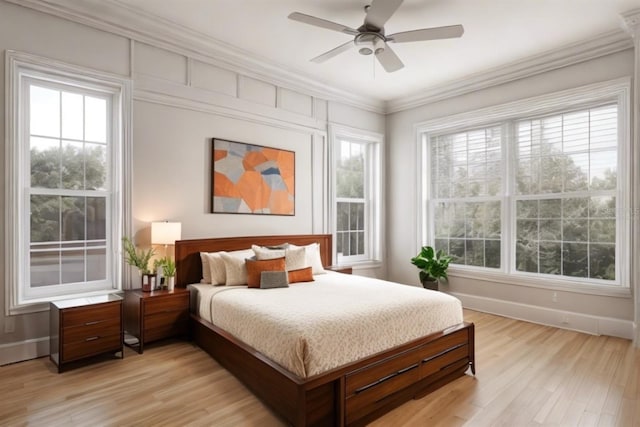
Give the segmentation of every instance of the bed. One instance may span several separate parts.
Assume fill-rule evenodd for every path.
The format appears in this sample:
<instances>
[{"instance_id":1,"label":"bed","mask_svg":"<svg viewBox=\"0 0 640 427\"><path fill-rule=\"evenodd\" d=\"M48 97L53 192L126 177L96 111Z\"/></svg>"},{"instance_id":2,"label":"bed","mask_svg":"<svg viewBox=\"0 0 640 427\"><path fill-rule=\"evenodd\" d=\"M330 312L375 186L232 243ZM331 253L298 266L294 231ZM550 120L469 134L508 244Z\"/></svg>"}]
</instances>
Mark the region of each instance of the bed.
<instances>
[{"instance_id":1,"label":"bed","mask_svg":"<svg viewBox=\"0 0 640 427\"><path fill-rule=\"evenodd\" d=\"M273 356L267 357L268 351L258 351L260 342L249 345L228 331L212 323L206 314L195 309L191 315L191 331L194 341L245 384L257 396L288 423L297 426L328 425L363 425L411 398L418 398L465 374L468 369L475 374L474 353L474 324L462 322L450 325L386 349L379 349L372 354L337 366L325 365L323 369L314 368L313 364L299 368L295 364L290 366ZM253 244L264 246L277 245L286 242L301 246L318 242L323 265L330 265L332 244L330 235L295 235L186 240L176 242L177 286L183 287L200 282L202 274L200 252L234 251L249 248ZM228 290L223 297L241 299L251 293ZM304 294L314 286L302 283L296 286L295 291ZM277 298L277 290L261 291L262 295ZM319 284L326 279L317 276ZM423 290L407 289L407 293ZM328 273L337 276L341 273Z\"/></svg>"}]
</instances>

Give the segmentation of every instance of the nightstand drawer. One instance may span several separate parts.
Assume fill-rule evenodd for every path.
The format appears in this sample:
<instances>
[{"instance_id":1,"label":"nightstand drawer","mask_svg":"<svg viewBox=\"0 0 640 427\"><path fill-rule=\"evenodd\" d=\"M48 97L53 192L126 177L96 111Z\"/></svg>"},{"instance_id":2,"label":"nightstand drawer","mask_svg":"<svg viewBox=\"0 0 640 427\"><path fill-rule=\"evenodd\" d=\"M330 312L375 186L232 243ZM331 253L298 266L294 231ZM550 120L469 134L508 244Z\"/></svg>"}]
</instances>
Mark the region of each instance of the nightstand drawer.
<instances>
[{"instance_id":1,"label":"nightstand drawer","mask_svg":"<svg viewBox=\"0 0 640 427\"><path fill-rule=\"evenodd\" d=\"M178 325L172 324L167 325L162 325L153 328L145 329L145 342L150 342L167 338L175 336L184 333L184 329Z\"/></svg>"},{"instance_id":2,"label":"nightstand drawer","mask_svg":"<svg viewBox=\"0 0 640 427\"><path fill-rule=\"evenodd\" d=\"M110 319L97 321L88 325L81 325L63 328L62 333L64 342L68 343L79 342L84 342L96 336L102 336L115 335L119 334L121 327L120 318L114 318Z\"/></svg>"},{"instance_id":3,"label":"nightstand drawer","mask_svg":"<svg viewBox=\"0 0 640 427\"><path fill-rule=\"evenodd\" d=\"M145 339L147 336L147 331L155 328L175 325L182 328L186 327L187 319L187 312L183 309L177 310L163 312L145 316L144 323Z\"/></svg>"},{"instance_id":4,"label":"nightstand drawer","mask_svg":"<svg viewBox=\"0 0 640 427\"><path fill-rule=\"evenodd\" d=\"M99 304L101 305L73 308L65 310L63 315L64 319L64 328L79 325L89 325L109 319L120 318L120 312L121 308L119 304Z\"/></svg>"},{"instance_id":5,"label":"nightstand drawer","mask_svg":"<svg viewBox=\"0 0 640 427\"><path fill-rule=\"evenodd\" d=\"M188 300L189 298L188 293L184 293L174 296L169 296L149 299L145 301L145 307L144 311L145 315L150 315L156 313L161 313L179 310L184 310L188 305Z\"/></svg>"},{"instance_id":6,"label":"nightstand drawer","mask_svg":"<svg viewBox=\"0 0 640 427\"><path fill-rule=\"evenodd\" d=\"M102 353L110 350L117 351L121 351L121 336L119 332L115 335L102 336L98 335L91 337L87 337L85 340L63 344L63 353L65 361L70 361Z\"/></svg>"}]
</instances>

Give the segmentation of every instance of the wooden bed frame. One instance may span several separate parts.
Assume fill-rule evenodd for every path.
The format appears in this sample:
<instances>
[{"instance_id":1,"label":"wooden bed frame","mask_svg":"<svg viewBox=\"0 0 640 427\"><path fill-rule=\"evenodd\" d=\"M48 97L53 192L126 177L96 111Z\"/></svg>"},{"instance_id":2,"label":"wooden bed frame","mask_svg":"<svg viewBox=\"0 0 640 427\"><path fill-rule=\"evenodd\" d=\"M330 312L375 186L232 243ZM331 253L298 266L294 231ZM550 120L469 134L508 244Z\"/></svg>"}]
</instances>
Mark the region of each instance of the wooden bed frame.
<instances>
[{"instance_id":1,"label":"wooden bed frame","mask_svg":"<svg viewBox=\"0 0 640 427\"><path fill-rule=\"evenodd\" d=\"M295 426L363 425L369 422L412 398L417 399L465 374L469 367L475 375L474 340L474 323L463 323L310 378L302 378L286 370L249 346L192 312L191 334L196 343L247 386L252 392L288 423ZM176 286L183 287L200 281L202 265L199 253L246 249L253 245L274 245L287 242L301 246L316 242L320 244L323 265L330 266L332 257L332 235L292 235L186 240L176 241L175 254L177 267Z\"/></svg>"}]
</instances>

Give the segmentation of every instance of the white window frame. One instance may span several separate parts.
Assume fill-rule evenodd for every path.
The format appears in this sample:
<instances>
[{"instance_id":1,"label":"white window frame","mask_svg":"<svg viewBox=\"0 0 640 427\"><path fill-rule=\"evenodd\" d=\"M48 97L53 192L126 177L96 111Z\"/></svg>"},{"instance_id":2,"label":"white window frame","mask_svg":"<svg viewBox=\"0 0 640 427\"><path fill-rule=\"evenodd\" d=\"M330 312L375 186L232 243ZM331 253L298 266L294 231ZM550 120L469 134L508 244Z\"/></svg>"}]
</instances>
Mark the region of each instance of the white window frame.
<instances>
[{"instance_id":1,"label":"white window frame","mask_svg":"<svg viewBox=\"0 0 640 427\"><path fill-rule=\"evenodd\" d=\"M516 285L520 285L598 295L630 297L631 263L631 244L630 240L631 218L629 211L632 202L630 169L631 163L630 105L631 87L630 78L621 78L521 100L465 113L418 123L414 126L417 148L417 169L420 173L417 185L418 212L416 228L417 232L416 250L424 244L433 244L433 222L427 206L430 198L429 171L429 150L427 146L430 136L455 131L486 126L529 117L546 115L606 102L616 103L618 107L619 184L618 189L618 210L616 256L620 270L616 271L617 285L599 283L595 281L574 280L564 277L539 276L514 271L515 261L515 221L513 213L515 209L515 198L511 197L514 190L512 186L513 150L503 142L503 158L507 159L503 171L502 239L501 269L494 271L479 267L456 265L450 267L450 275ZM505 124L504 132L512 132L511 126ZM504 141L513 141L512 135L508 134ZM637 152L637 146L632 151Z\"/></svg>"},{"instance_id":2,"label":"white window frame","mask_svg":"<svg viewBox=\"0 0 640 427\"><path fill-rule=\"evenodd\" d=\"M6 112L5 173L6 184L5 203L5 294L5 307L7 315L12 315L48 310L48 301L117 292L122 289L123 275L120 242L124 232L130 226L131 216L126 207L130 206L130 192L124 178L130 175L131 125L131 81L121 77L76 66L21 52L6 51L6 82L7 95L5 101ZM26 84L34 81L40 81L50 86L60 85L73 87L88 94L98 92L110 99L112 123L108 125L108 132L111 137L108 151L111 167L108 171L111 193L107 202L107 214L110 218L107 234L107 280L98 286L71 289L74 286L56 287L36 292L29 286L29 210L27 173L30 169L28 134L28 114L25 110Z\"/></svg>"},{"instance_id":3,"label":"white window frame","mask_svg":"<svg viewBox=\"0 0 640 427\"><path fill-rule=\"evenodd\" d=\"M340 199L336 197L336 179L337 163L340 141L347 140L366 144L365 171L365 254L353 256L342 256L338 259L335 243L333 248L333 255L336 265L347 265L365 267L371 266L376 267L381 265L381 249L383 237L382 228L383 219L382 214L382 201L384 197L382 185L384 172L383 166L384 138L382 134L334 124L329 126L330 143L329 148L329 155L331 168L330 179L330 200L329 207L330 217L329 226L335 242L337 238L337 203Z\"/></svg>"}]
</instances>

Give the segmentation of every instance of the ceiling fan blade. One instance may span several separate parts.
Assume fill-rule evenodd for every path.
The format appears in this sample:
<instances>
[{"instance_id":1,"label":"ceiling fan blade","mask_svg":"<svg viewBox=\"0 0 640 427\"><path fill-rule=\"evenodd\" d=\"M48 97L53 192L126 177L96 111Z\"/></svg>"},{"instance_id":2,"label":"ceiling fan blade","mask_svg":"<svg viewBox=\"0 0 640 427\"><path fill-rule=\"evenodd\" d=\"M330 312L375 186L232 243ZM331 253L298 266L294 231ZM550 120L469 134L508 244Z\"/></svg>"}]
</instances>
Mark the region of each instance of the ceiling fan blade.
<instances>
[{"instance_id":1,"label":"ceiling fan blade","mask_svg":"<svg viewBox=\"0 0 640 427\"><path fill-rule=\"evenodd\" d=\"M297 12L292 12L288 17L289 19L311 25L331 30L340 32L351 35L357 35L358 31L352 28L343 25L309 15L304 14Z\"/></svg>"},{"instance_id":2,"label":"ceiling fan blade","mask_svg":"<svg viewBox=\"0 0 640 427\"><path fill-rule=\"evenodd\" d=\"M390 73L399 70L405 66L389 45L385 43L384 50L376 54L377 59L386 71Z\"/></svg>"},{"instance_id":3,"label":"ceiling fan blade","mask_svg":"<svg viewBox=\"0 0 640 427\"><path fill-rule=\"evenodd\" d=\"M374 27L381 30L385 24L398 8L402 4L403 0L373 0L370 6L367 10L365 20L365 27Z\"/></svg>"},{"instance_id":4,"label":"ceiling fan blade","mask_svg":"<svg viewBox=\"0 0 640 427\"><path fill-rule=\"evenodd\" d=\"M464 33L464 29L462 25L453 25L451 26L447 26L421 29L397 33L387 36L387 41L392 42L399 43L430 40L461 37Z\"/></svg>"},{"instance_id":5,"label":"ceiling fan blade","mask_svg":"<svg viewBox=\"0 0 640 427\"><path fill-rule=\"evenodd\" d=\"M348 50L354 45L352 40L345 43L316 57L310 60L316 63L321 63L327 61L327 60L336 56L339 54Z\"/></svg>"}]
</instances>

